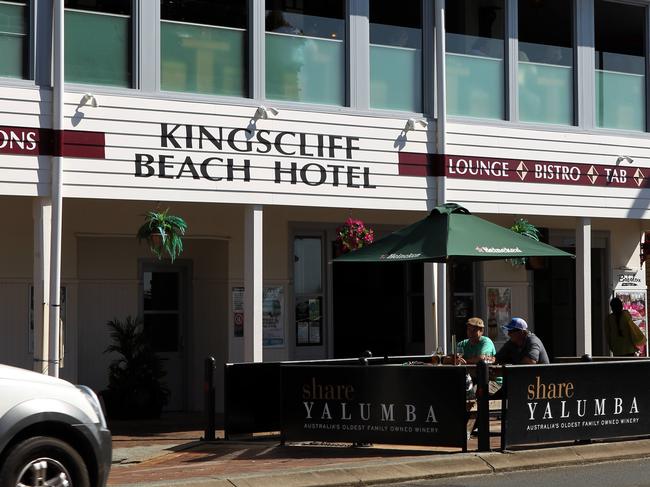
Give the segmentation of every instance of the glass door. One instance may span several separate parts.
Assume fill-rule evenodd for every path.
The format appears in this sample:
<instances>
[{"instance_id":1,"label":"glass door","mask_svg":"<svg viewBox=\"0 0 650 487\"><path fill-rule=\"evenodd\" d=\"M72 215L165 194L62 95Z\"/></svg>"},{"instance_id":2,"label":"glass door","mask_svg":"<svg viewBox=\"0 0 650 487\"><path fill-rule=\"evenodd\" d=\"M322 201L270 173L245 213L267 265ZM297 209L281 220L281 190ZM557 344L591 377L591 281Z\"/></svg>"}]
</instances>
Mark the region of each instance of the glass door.
<instances>
[{"instance_id":1,"label":"glass door","mask_svg":"<svg viewBox=\"0 0 650 487\"><path fill-rule=\"evenodd\" d=\"M324 299L323 270L323 249L321 236L295 236L293 249L294 253L294 347L297 359L310 359L325 358L326 342L324 335Z\"/></svg>"},{"instance_id":2,"label":"glass door","mask_svg":"<svg viewBox=\"0 0 650 487\"><path fill-rule=\"evenodd\" d=\"M182 274L180 270L159 270L150 268L143 271L143 311L144 329L156 352L164 361L164 367L167 374L164 379L170 391L169 400L165 410L182 410L184 406L184 390L183 319L182 292Z\"/></svg>"}]
</instances>

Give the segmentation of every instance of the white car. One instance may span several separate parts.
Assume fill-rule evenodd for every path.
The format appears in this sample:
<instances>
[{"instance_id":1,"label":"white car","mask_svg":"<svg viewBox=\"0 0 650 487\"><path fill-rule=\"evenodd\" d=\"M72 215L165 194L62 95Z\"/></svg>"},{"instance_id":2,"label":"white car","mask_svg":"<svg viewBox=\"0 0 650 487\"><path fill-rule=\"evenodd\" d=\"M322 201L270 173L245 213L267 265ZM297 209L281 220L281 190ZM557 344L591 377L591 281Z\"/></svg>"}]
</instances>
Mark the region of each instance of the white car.
<instances>
[{"instance_id":1,"label":"white car","mask_svg":"<svg viewBox=\"0 0 650 487\"><path fill-rule=\"evenodd\" d=\"M30 371L0 364L0 487L28 487L43 486L66 487L104 487L110 470L112 449L111 438L100 403L93 391L84 386L75 386L69 382Z\"/></svg>"}]
</instances>

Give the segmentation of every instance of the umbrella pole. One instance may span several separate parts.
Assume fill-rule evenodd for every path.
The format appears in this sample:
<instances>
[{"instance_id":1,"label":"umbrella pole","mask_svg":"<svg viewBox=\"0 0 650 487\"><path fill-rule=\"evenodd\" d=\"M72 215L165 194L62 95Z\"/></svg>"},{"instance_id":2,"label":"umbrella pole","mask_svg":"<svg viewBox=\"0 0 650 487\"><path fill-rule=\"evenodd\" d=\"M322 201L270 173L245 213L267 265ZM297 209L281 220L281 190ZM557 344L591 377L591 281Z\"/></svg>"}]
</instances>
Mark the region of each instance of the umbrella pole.
<instances>
[{"instance_id":1,"label":"umbrella pole","mask_svg":"<svg viewBox=\"0 0 650 487\"><path fill-rule=\"evenodd\" d=\"M448 297L447 293L448 287L448 279L446 265L443 263L437 263L437 278L436 283L437 287L436 292L437 318L437 334L438 346L442 347L443 351L447 354L447 337L448 305Z\"/></svg>"},{"instance_id":2,"label":"umbrella pole","mask_svg":"<svg viewBox=\"0 0 650 487\"><path fill-rule=\"evenodd\" d=\"M446 330L448 331L449 335L455 337L455 320L454 297L453 263L449 258L445 264L446 269L447 287L447 301L448 305L447 310L447 314L445 322ZM455 353L457 351L452 349L451 353Z\"/></svg>"}]
</instances>

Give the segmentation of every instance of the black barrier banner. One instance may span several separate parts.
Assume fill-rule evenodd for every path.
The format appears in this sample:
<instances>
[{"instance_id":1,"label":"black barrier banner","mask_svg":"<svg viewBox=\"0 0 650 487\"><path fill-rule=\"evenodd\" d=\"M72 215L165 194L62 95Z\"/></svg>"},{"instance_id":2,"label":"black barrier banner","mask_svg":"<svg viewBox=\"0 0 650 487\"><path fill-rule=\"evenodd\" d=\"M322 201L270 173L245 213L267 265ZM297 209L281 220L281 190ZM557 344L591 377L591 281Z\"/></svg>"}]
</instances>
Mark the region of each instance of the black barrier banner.
<instances>
[{"instance_id":1,"label":"black barrier banner","mask_svg":"<svg viewBox=\"0 0 650 487\"><path fill-rule=\"evenodd\" d=\"M283 397L282 418L282 432L284 440L307 440L450 446L466 448L466 427L467 417L465 391L465 367L441 366L377 365L367 366L303 366L283 365L281 369Z\"/></svg>"},{"instance_id":2,"label":"black barrier banner","mask_svg":"<svg viewBox=\"0 0 650 487\"><path fill-rule=\"evenodd\" d=\"M507 409L503 422L503 448L509 445L636 436L650 434L650 390L645 382L650 373L650 361L621 362L512 366L506 367L506 387Z\"/></svg>"}]
</instances>

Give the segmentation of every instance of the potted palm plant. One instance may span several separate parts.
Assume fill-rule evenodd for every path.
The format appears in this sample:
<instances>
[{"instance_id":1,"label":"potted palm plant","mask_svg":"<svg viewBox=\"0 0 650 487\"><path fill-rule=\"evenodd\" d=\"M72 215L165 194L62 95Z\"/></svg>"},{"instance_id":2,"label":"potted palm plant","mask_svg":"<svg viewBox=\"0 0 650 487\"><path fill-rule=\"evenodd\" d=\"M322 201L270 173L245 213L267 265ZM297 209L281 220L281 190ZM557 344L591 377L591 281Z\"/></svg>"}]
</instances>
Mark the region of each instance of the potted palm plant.
<instances>
[{"instance_id":1,"label":"potted palm plant","mask_svg":"<svg viewBox=\"0 0 650 487\"><path fill-rule=\"evenodd\" d=\"M108 322L112 342L106 349L104 353L118 354L109 366L109 384L107 390L102 392L109 417L113 419L133 419L156 418L160 416L163 406L167 403L170 392L163 380L166 374L163 367L163 361L156 353L151 343L151 337L146 333L143 322L140 318L133 318L129 316L124 320L114 319Z\"/></svg>"},{"instance_id":2,"label":"potted palm plant","mask_svg":"<svg viewBox=\"0 0 650 487\"><path fill-rule=\"evenodd\" d=\"M187 229L187 224L180 216L169 215L169 209L162 211L150 211L145 214L145 221L139 229L137 233L138 242L144 241L143 240L147 242L152 252L161 260L166 253L169 256L172 262L182 253L183 249L182 239Z\"/></svg>"},{"instance_id":3,"label":"potted palm plant","mask_svg":"<svg viewBox=\"0 0 650 487\"><path fill-rule=\"evenodd\" d=\"M520 218L514 222L510 229L514 232L532 239L539 242L540 237L540 233L536 226L532 224L523 218ZM523 265L534 258L527 258L523 257L522 258L508 259L512 265Z\"/></svg>"}]
</instances>

